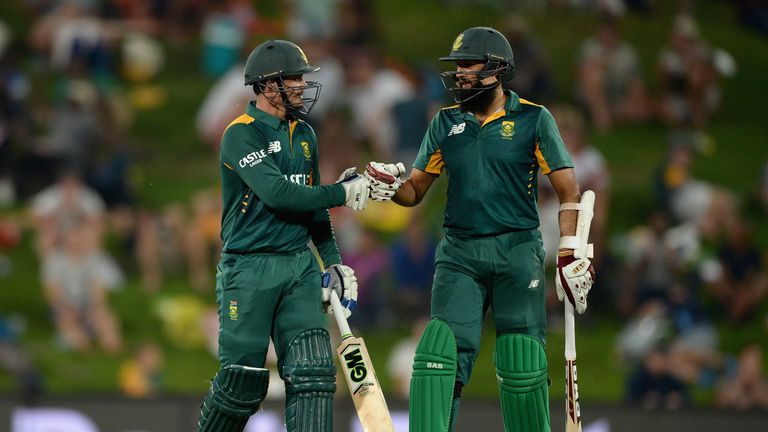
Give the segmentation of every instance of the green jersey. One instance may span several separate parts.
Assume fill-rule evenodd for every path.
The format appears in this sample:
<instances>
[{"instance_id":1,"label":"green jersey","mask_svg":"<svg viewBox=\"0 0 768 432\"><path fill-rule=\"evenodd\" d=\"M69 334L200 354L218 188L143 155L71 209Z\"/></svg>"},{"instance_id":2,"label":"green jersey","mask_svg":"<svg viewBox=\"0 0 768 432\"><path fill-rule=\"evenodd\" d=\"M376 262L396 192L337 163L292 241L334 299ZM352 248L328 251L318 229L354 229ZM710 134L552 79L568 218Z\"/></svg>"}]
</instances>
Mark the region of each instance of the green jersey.
<instances>
[{"instance_id":1,"label":"green jersey","mask_svg":"<svg viewBox=\"0 0 768 432\"><path fill-rule=\"evenodd\" d=\"M345 191L340 184L320 186L317 139L312 128L303 121L285 121L261 111L251 101L245 113L233 121L224 132L220 151L223 207L221 236L225 253L293 253L305 248L311 238L326 266L341 262L330 220L328 208L345 204Z\"/></svg>"},{"instance_id":2,"label":"green jersey","mask_svg":"<svg viewBox=\"0 0 768 432\"><path fill-rule=\"evenodd\" d=\"M460 237L486 236L537 228L539 224L537 208L537 174L539 169L546 175L552 171L573 166L552 115L545 107L526 101L513 92L505 91L507 98L505 106L491 116L481 125L473 114L461 111L458 106L443 109L433 118L425 135L413 167L438 176L445 168L449 177L447 203L444 218L444 227L447 234Z\"/></svg>"}]
</instances>

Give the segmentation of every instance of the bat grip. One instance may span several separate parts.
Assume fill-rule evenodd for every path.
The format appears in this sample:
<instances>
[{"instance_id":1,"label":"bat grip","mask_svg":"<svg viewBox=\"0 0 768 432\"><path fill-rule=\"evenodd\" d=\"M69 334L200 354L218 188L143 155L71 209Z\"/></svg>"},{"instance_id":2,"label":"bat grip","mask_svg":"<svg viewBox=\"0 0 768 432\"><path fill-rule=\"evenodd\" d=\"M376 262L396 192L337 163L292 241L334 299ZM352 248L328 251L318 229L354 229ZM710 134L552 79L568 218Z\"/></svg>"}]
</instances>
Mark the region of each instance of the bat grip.
<instances>
[{"instance_id":1,"label":"bat grip","mask_svg":"<svg viewBox=\"0 0 768 432\"><path fill-rule=\"evenodd\" d=\"M574 308L572 304L565 298L564 305L565 338L565 345L564 354L566 360L576 360L575 328Z\"/></svg>"},{"instance_id":2,"label":"bat grip","mask_svg":"<svg viewBox=\"0 0 768 432\"><path fill-rule=\"evenodd\" d=\"M342 339L353 336L352 334L346 318L344 315L343 308L339 299L338 294L335 290L331 290L330 302L332 310L341 334Z\"/></svg>"},{"instance_id":3,"label":"bat grip","mask_svg":"<svg viewBox=\"0 0 768 432\"><path fill-rule=\"evenodd\" d=\"M398 173L397 177L404 175L406 172L404 164L402 162L398 162L396 165L397 168L399 173Z\"/></svg>"}]
</instances>

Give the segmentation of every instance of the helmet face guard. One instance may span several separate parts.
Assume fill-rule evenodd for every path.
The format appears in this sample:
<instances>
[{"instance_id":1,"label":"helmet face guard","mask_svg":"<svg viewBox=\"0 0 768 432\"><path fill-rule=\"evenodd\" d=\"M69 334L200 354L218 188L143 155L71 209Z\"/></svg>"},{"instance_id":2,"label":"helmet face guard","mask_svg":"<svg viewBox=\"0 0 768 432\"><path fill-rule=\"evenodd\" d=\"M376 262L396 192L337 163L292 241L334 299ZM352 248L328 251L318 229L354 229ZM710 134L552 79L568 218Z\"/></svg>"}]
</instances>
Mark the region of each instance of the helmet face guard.
<instances>
[{"instance_id":1,"label":"helmet face guard","mask_svg":"<svg viewBox=\"0 0 768 432\"><path fill-rule=\"evenodd\" d=\"M447 71L440 74L441 81L446 89L451 95L455 102L460 104L468 101L476 97L485 91L493 89L499 85L511 74L512 66L501 61L491 60L486 63L482 70L476 71ZM474 85L489 77L496 77L496 82L486 85ZM472 83L472 87L464 88L461 86L466 83ZM470 79L473 75L475 79Z\"/></svg>"},{"instance_id":2,"label":"helmet face guard","mask_svg":"<svg viewBox=\"0 0 768 432\"><path fill-rule=\"evenodd\" d=\"M284 109L287 115L301 114L306 115L310 112L319 98L322 87L322 84L316 81L305 81L306 85L294 86L287 85L282 76L271 80L265 80L257 82L254 85L258 86L260 92L263 93L271 91L275 91L279 94L279 98L268 98L269 103L277 109ZM291 102L289 94L294 92L302 92L299 102ZM267 83L271 81L277 84L276 88L268 88Z\"/></svg>"},{"instance_id":3,"label":"helmet face guard","mask_svg":"<svg viewBox=\"0 0 768 432\"><path fill-rule=\"evenodd\" d=\"M485 91L493 89L514 77L515 72L514 57L511 46L505 37L495 29L488 27L472 27L459 34L454 41L449 55L438 60L461 63L485 64L480 71L451 71L441 74L442 83L456 102L461 104L477 97ZM491 76L496 76L496 82L488 85L476 84L480 81ZM462 88L461 84L473 83L471 88Z\"/></svg>"}]
</instances>

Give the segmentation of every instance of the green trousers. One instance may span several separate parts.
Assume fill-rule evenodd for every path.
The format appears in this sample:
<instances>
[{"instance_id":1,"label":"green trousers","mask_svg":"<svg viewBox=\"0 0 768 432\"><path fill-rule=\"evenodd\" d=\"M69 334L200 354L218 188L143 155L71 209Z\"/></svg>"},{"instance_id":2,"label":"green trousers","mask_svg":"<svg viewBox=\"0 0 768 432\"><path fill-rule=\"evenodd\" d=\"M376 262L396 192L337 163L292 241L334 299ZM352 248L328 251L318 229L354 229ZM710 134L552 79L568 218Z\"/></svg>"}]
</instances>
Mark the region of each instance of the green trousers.
<instances>
[{"instance_id":1,"label":"green trousers","mask_svg":"<svg viewBox=\"0 0 768 432\"><path fill-rule=\"evenodd\" d=\"M546 330L544 261L545 254L539 230L513 232L493 237L461 238L446 235L437 249L435 263L436 267L431 297L431 315L447 323L456 337L458 356L457 380L464 384L468 383L479 350L482 324L487 310L491 309L497 336L508 333L527 334L545 342Z\"/></svg>"},{"instance_id":2,"label":"green trousers","mask_svg":"<svg viewBox=\"0 0 768 432\"><path fill-rule=\"evenodd\" d=\"M219 336L219 358L222 367L234 364L255 367L264 367L270 338L275 342L279 368L283 363L288 345L295 336L308 329L325 328L326 320L322 311L320 267L310 249L293 254L223 254L217 267L216 292L220 325Z\"/></svg>"}]
</instances>

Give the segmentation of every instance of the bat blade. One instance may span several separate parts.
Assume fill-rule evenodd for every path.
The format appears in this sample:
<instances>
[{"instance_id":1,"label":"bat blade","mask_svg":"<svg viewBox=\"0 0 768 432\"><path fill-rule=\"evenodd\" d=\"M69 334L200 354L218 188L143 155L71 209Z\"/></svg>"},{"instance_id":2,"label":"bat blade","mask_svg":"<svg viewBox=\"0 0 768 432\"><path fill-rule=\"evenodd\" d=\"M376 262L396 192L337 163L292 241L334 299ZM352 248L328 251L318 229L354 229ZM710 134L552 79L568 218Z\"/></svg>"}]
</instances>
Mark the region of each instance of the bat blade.
<instances>
[{"instance_id":1,"label":"bat blade","mask_svg":"<svg viewBox=\"0 0 768 432\"><path fill-rule=\"evenodd\" d=\"M363 339L358 337L347 337L342 342L337 351L340 362L360 421L365 432L393 432L394 429L386 402Z\"/></svg>"},{"instance_id":2,"label":"bat blade","mask_svg":"<svg viewBox=\"0 0 768 432\"><path fill-rule=\"evenodd\" d=\"M578 393L577 377L576 360L566 360L566 419L565 432L581 432L581 417Z\"/></svg>"}]
</instances>

